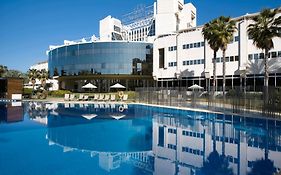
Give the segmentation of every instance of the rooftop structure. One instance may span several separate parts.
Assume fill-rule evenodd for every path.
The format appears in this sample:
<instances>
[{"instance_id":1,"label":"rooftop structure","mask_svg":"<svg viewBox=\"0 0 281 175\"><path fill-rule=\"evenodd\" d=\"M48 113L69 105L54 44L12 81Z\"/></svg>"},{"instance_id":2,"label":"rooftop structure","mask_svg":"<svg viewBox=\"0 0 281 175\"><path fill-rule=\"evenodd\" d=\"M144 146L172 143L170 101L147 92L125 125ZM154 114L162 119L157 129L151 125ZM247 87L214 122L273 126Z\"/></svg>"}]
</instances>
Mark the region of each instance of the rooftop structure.
<instances>
[{"instance_id":1,"label":"rooftop structure","mask_svg":"<svg viewBox=\"0 0 281 175\"><path fill-rule=\"evenodd\" d=\"M138 5L133 11L126 14L121 17L121 20L110 16L110 15L99 21L99 37L94 36L73 41L65 40L63 45L50 45L47 53L52 50L69 45L73 45L87 43L111 41L143 41L152 43L157 36L169 33L174 33L178 31L196 26L196 9L192 3L184 4L183 0L158 0L153 4L148 6L142 5Z\"/></svg>"}]
</instances>

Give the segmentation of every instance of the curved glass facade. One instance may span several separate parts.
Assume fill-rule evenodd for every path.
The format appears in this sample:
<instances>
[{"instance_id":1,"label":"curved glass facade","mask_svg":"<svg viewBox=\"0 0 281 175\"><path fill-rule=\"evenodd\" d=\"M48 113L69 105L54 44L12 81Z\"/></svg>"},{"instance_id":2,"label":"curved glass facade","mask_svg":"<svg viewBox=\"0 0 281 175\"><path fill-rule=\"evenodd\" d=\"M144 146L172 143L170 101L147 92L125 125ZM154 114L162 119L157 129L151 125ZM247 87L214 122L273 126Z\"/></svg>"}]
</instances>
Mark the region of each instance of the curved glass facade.
<instances>
[{"instance_id":1,"label":"curved glass facade","mask_svg":"<svg viewBox=\"0 0 281 175\"><path fill-rule=\"evenodd\" d=\"M141 42L96 42L92 43L83 43L79 44L60 47L50 51L48 56L49 69L51 76L61 76L84 75L128 75L152 75L152 44Z\"/></svg>"}]
</instances>

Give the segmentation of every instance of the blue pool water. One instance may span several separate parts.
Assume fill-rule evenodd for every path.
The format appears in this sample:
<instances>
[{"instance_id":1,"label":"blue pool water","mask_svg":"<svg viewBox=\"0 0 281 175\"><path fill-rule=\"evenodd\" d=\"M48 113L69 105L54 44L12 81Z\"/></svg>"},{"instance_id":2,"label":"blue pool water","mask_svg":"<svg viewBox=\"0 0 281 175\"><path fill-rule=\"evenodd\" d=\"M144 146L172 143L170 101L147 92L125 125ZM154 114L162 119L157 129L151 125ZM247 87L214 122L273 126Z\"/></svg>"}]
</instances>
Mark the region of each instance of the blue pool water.
<instances>
[{"instance_id":1,"label":"blue pool water","mask_svg":"<svg viewBox=\"0 0 281 175\"><path fill-rule=\"evenodd\" d=\"M30 175L89 175L118 174L140 175L144 174L165 175L183 174L194 175L213 175L217 174L224 175L232 174L239 175L270 175L281 170L281 121L269 119L268 120L227 115L188 111L139 105L97 104L51 104L30 102L23 104L0 104L0 175L17 175L21 174Z\"/></svg>"}]
</instances>

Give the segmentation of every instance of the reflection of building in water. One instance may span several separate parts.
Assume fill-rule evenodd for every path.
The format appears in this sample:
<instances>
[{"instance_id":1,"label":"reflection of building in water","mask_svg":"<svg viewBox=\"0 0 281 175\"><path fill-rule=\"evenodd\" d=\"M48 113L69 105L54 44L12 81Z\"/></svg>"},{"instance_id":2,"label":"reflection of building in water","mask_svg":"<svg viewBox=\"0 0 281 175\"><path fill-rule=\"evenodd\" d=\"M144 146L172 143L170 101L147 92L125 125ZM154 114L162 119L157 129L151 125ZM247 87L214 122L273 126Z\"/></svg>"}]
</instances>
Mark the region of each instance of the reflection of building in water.
<instances>
[{"instance_id":1,"label":"reflection of building in water","mask_svg":"<svg viewBox=\"0 0 281 175\"><path fill-rule=\"evenodd\" d=\"M23 108L21 102L18 102L9 104L4 103L0 103L0 123L3 122L11 123L16 122L22 121L23 119Z\"/></svg>"},{"instance_id":2,"label":"reflection of building in water","mask_svg":"<svg viewBox=\"0 0 281 175\"><path fill-rule=\"evenodd\" d=\"M58 107L55 111L60 115L49 115L47 119L48 127L47 139L49 140L49 145L56 145L62 147L64 152L79 151L90 154L89 156L94 157L98 156L98 161L99 167L108 172L112 171L119 168L124 164L129 164L148 172L152 173L153 171L154 158L151 150L152 148L152 126L151 119L148 120L145 118L140 119L135 117L134 109L130 108L122 113L127 116L119 120L115 120L111 116L113 109L93 108L94 106L81 107L77 105L70 108L64 108L64 106L58 105ZM89 110L95 111L96 117L90 120L83 117L81 114L85 114L85 112L89 112ZM117 105L115 109L119 109ZM74 114L70 116L70 112Z\"/></svg>"},{"instance_id":3,"label":"reflection of building in water","mask_svg":"<svg viewBox=\"0 0 281 175\"><path fill-rule=\"evenodd\" d=\"M116 153L108 153L110 152L104 153L99 153L99 165L100 167L108 172L109 172L112 170L119 168L123 162L124 163L133 164L134 166L151 173L153 172L153 167L154 159L152 151L146 151L142 152L136 152Z\"/></svg>"},{"instance_id":4,"label":"reflection of building in water","mask_svg":"<svg viewBox=\"0 0 281 175\"><path fill-rule=\"evenodd\" d=\"M205 120L200 119L176 118L168 116L161 116L155 115L153 118L153 151L156 156L155 159L155 174L192 174L197 173L203 168L201 168L208 159L208 157L215 149L220 155L225 154L229 164L229 168L231 168L234 174L247 174L253 167L256 160L266 159L267 155L277 169L281 169L281 132L273 129L268 133L263 129L257 129L269 124L271 128L281 127L281 122L276 122L256 119L242 118L230 116L217 115L214 123L211 119Z\"/></svg>"}]
</instances>

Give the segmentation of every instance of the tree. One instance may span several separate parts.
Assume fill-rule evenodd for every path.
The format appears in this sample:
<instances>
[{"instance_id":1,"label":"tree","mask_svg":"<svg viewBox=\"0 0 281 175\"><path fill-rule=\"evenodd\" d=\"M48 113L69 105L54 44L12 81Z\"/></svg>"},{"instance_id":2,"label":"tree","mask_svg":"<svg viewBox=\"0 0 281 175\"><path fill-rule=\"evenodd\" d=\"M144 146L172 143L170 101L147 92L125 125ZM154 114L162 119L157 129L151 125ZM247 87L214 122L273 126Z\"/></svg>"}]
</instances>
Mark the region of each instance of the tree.
<instances>
[{"instance_id":1,"label":"tree","mask_svg":"<svg viewBox=\"0 0 281 175\"><path fill-rule=\"evenodd\" d=\"M2 77L4 73L6 73L8 71L7 66L0 65L0 77Z\"/></svg>"},{"instance_id":2,"label":"tree","mask_svg":"<svg viewBox=\"0 0 281 175\"><path fill-rule=\"evenodd\" d=\"M219 31L218 24L219 23L218 19L215 19L209 22L210 23L205 24L202 30L202 34L203 34L205 41L206 39L208 43L213 51L214 51L213 56L213 87L212 91L214 95L215 92L216 86L216 57L217 51L218 51L220 47L220 43L218 43L218 35Z\"/></svg>"},{"instance_id":3,"label":"tree","mask_svg":"<svg viewBox=\"0 0 281 175\"><path fill-rule=\"evenodd\" d=\"M217 42L220 43L220 49L222 50L223 56L223 95L225 95L225 86L226 82L225 75L226 68L225 61L225 54L227 47L227 46L233 39L233 35L236 29L236 25L235 21L231 20L230 17L226 17L222 16L217 19L218 25Z\"/></svg>"},{"instance_id":4,"label":"tree","mask_svg":"<svg viewBox=\"0 0 281 175\"><path fill-rule=\"evenodd\" d=\"M17 70L7 70L3 75L3 77L9 77L20 78L24 78L24 74L21 72Z\"/></svg>"},{"instance_id":5,"label":"tree","mask_svg":"<svg viewBox=\"0 0 281 175\"><path fill-rule=\"evenodd\" d=\"M278 9L273 10L267 9L263 9L260 14L253 17L252 18L253 22L254 23L249 25L247 30L249 37L253 39L253 44L258 48L263 50L265 55L264 60L264 85L265 89L266 101L268 100L268 85L269 77L268 64L269 50L270 50L275 47L272 39L275 37L281 37L281 16L277 18L275 17L278 11Z\"/></svg>"},{"instance_id":6,"label":"tree","mask_svg":"<svg viewBox=\"0 0 281 175\"><path fill-rule=\"evenodd\" d=\"M39 71L38 72L38 76L37 77L41 82L42 87L45 89L47 79L49 78L49 72L44 69L43 69Z\"/></svg>"},{"instance_id":7,"label":"tree","mask_svg":"<svg viewBox=\"0 0 281 175\"><path fill-rule=\"evenodd\" d=\"M28 73L28 77L33 86L33 93L31 94L34 94L34 88L36 81L36 80L38 76L38 71L35 69L29 69Z\"/></svg>"}]
</instances>

